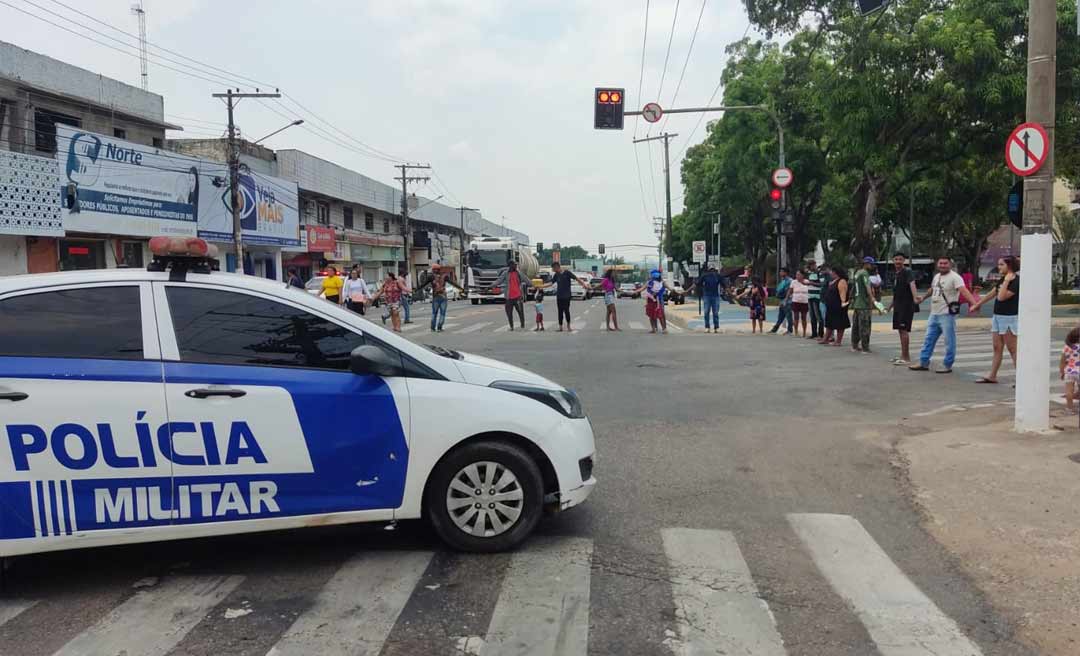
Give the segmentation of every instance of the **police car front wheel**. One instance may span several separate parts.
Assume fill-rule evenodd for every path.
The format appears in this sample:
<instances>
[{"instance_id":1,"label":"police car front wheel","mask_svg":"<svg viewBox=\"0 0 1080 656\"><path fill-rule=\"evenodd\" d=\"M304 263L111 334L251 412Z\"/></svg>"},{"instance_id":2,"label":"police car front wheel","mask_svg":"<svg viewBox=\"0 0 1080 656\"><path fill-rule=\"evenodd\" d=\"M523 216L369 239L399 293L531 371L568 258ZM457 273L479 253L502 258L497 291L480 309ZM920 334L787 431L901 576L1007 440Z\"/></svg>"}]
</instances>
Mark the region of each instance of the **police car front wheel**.
<instances>
[{"instance_id":1,"label":"police car front wheel","mask_svg":"<svg viewBox=\"0 0 1080 656\"><path fill-rule=\"evenodd\" d=\"M429 520L437 535L452 547L467 551L492 552L513 548L531 533L542 515L543 483L539 467L526 452L509 443L484 441L466 445L449 454L436 468L429 486L426 506Z\"/></svg>"}]
</instances>

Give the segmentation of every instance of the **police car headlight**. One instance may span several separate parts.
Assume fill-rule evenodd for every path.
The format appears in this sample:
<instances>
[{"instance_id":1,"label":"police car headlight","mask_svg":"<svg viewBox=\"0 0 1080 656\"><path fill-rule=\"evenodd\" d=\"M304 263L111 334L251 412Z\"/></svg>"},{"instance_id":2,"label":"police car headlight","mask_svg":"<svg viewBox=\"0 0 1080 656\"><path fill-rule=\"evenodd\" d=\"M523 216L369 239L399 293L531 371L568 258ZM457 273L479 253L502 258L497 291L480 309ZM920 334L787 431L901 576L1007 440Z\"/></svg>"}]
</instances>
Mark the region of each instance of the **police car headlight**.
<instances>
[{"instance_id":1,"label":"police car headlight","mask_svg":"<svg viewBox=\"0 0 1080 656\"><path fill-rule=\"evenodd\" d=\"M509 381L495 381L490 387L522 395L542 403L548 406L567 417L576 419L585 417L580 400L574 392L563 389L556 390L527 384Z\"/></svg>"}]
</instances>

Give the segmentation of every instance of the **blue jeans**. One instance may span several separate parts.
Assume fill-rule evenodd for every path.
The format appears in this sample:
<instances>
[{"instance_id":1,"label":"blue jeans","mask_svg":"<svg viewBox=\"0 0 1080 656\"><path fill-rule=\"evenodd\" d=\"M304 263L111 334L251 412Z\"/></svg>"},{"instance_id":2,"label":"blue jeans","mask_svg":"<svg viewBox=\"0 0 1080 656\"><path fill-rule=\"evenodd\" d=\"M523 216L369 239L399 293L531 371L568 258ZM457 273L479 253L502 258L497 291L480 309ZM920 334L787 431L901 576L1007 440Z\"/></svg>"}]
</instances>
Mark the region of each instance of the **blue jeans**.
<instances>
[{"instance_id":1,"label":"blue jeans","mask_svg":"<svg viewBox=\"0 0 1080 656\"><path fill-rule=\"evenodd\" d=\"M782 302L778 308L778 318L772 330L774 333L778 331L782 324L786 322L787 332L791 333L793 329L793 318L792 309L790 303Z\"/></svg>"},{"instance_id":2,"label":"blue jeans","mask_svg":"<svg viewBox=\"0 0 1080 656\"><path fill-rule=\"evenodd\" d=\"M447 298L444 296L434 296L432 300L431 330L442 329L446 317L447 305Z\"/></svg>"},{"instance_id":3,"label":"blue jeans","mask_svg":"<svg viewBox=\"0 0 1080 656\"><path fill-rule=\"evenodd\" d=\"M404 321L407 322L411 321L411 312L410 308L411 304L411 295L403 294L401 298L401 305L403 309L404 315Z\"/></svg>"},{"instance_id":4,"label":"blue jeans","mask_svg":"<svg viewBox=\"0 0 1080 656\"><path fill-rule=\"evenodd\" d=\"M706 328L710 328L710 312L712 319L712 327L719 327L718 317L720 300L720 296L702 295L704 307L704 316Z\"/></svg>"},{"instance_id":5,"label":"blue jeans","mask_svg":"<svg viewBox=\"0 0 1080 656\"><path fill-rule=\"evenodd\" d=\"M920 355L920 365L928 366L939 337L944 333L946 344L946 351L943 363L944 369L951 369L956 357L956 316L948 314L930 314L927 324L927 332Z\"/></svg>"}]
</instances>

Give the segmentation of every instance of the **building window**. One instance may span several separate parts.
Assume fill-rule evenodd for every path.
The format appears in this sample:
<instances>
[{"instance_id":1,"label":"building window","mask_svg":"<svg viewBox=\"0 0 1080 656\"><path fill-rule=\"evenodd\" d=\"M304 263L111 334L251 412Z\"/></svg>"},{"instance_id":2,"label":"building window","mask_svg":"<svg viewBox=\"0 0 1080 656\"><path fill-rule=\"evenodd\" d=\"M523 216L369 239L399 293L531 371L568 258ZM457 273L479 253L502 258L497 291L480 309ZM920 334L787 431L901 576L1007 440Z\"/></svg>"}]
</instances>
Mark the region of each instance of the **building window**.
<instances>
[{"instance_id":1,"label":"building window","mask_svg":"<svg viewBox=\"0 0 1080 656\"><path fill-rule=\"evenodd\" d=\"M105 242L97 240L60 239L59 243L60 253L60 271L106 269L105 258Z\"/></svg>"},{"instance_id":2,"label":"building window","mask_svg":"<svg viewBox=\"0 0 1080 656\"><path fill-rule=\"evenodd\" d=\"M143 246L141 242L133 241L123 241L121 245L122 265L128 268L144 268L144 263Z\"/></svg>"},{"instance_id":3,"label":"building window","mask_svg":"<svg viewBox=\"0 0 1080 656\"><path fill-rule=\"evenodd\" d=\"M383 232L388 234L390 231L390 220L389 216L383 216Z\"/></svg>"},{"instance_id":4,"label":"building window","mask_svg":"<svg viewBox=\"0 0 1080 656\"><path fill-rule=\"evenodd\" d=\"M47 110L39 109L35 111L35 149L40 152L51 154L57 152L56 125L61 124L77 128L81 127L81 121L76 117L65 115ZM65 149L68 144L64 144Z\"/></svg>"},{"instance_id":5,"label":"building window","mask_svg":"<svg viewBox=\"0 0 1080 656\"><path fill-rule=\"evenodd\" d=\"M127 137L126 130L121 128L114 128L113 133L114 137L121 139L126 139Z\"/></svg>"},{"instance_id":6,"label":"building window","mask_svg":"<svg viewBox=\"0 0 1080 656\"><path fill-rule=\"evenodd\" d=\"M317 205L317 223L324 225L329 225L330 221L330 207L328 203L318 202Z\"/></svg>"},{"instance_id":7,"label":"building window","mask_svg":"<svg viewBox=\"0 0 1080 656\"><path fill-rule=\"evenodd\" d=\"M343 208L344 222L344 227L347 229L354 229L354 224L353 209L347 206Z\"/></svg>"},{"instance_id":8,"label":"building window","mask_svg":"<svg viewBox=\"0 0 1080 656\"><path fill-rule=\"evenodd\" d=\"M374 231L374 218L373 213L369 212L365 212L364 218L365 222L365 230L370 231Z\"/></svg>"},{"instance_id":9,"label":"building window","mask_svg":"<svg viewBox=\"0 0 1080 656\"><path fill-rule=\"evenodd\" d=\"M155 148L161 149L164 148L164 139L157 137L153 137L152 141L154 149Z\"/></svg>"},{"instance_id":10,"label":"building window","mask_svg":"<svg viewBox=\"0 0 1080 656\"><path fill-rule=\"evenodd\" d=\"M0 302L0 354L24 357L98 358L126 360L140 360L144 357L139 288L135 286L90 287L30 294L12 297Z\"/></svg>"}]
</instances>

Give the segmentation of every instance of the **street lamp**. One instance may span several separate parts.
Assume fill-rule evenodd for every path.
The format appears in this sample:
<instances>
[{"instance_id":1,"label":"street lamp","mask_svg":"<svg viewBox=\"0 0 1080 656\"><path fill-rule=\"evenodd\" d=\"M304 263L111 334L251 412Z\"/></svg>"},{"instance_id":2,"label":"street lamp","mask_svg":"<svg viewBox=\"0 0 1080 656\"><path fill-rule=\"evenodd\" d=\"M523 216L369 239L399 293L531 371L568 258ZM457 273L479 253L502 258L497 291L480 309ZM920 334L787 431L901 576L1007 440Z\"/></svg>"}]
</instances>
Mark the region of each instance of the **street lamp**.
<instances>
[{"instance_id":1,"label":"street lamp","mask_svg":"<svg viewBox=\"0 0 1080 656\"><path fill-rule=\"evenodd\" d=\"M296 126L302 125L304 123L304 119L298 119L290 123L253 142L252 141L253 145L261 142L291 127Z\"/></svg>"}]
</instances>

